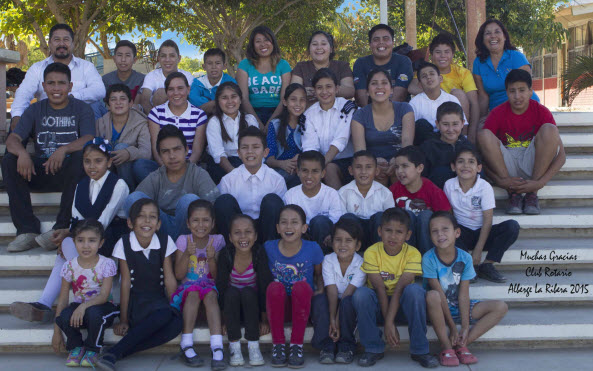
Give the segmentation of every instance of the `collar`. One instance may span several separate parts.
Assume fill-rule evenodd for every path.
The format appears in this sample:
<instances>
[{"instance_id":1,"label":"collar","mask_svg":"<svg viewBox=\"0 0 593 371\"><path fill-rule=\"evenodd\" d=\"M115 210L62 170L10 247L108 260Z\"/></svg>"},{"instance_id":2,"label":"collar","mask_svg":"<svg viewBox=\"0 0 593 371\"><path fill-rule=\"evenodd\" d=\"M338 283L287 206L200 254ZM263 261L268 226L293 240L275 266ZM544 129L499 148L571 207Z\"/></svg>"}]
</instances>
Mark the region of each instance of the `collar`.
<instances>
[{"instance_id":1,"label":"collar","mask_svg":"<svg viewBox=\"0 0 593 371\"><path fill-rule=\"evenodd\" d=\"M462 194L466 194L471 192L477 186L480 179L480 174L477 174L476 182L474 184L467 192L463 192L459 182L459 178L457 177L453 178L457 181L454 182L454 190L461 192Z\"/></svg>"},{"instance_id":2,"label":"collar","mask_svg":"<svg viewBox=\"0 0 593 371\"><path fill-rule=\"evenodd\" d=\"M224 72L221 76L220 80L214 85L213 85L210 83L207 75L200 76L198 79L198 81L200 81L206 89L210 90L214 87L218 87L221 83L224 76Z\"/></svg>"},{"instance_id":3,"label":"collar","mask_svg":"<svg viewBox=\"0 0 593 371\"><path fill-rule=\"evenodd\" d=\"M73 55L71 60L68 66L71 69L78 66L81 59ZM48 67L46 66L48 65L55 62L52 55L48 56L43 62L44 62L44 67Z\"/></svg>"},{"instance_id":4,"label":"collar","mask_svg":"<svg viewBox=\"0 0 593 371\"><path fill-rule=\"evenodd\" d=\"M353 190L361 197L365 199L366 199L378 190L378 182L373 180L373 182L367 193L366 197L363 196L358 187L355 180L352 181L352 182L347 185L348 186Z\"/></svg>"},{"instance_id":5,"label":"collar","mask_svg":"<svg viewBox=\"0 0 593 371\"><path fill-rule=\"evenodd\" d=\"M318 113L327 112L334 110L340 111L341 109L339 100L337 96L336 95L335 100L333 105L330 109L326 111L322 109L320 101L316 103L317 107L316 110Z\"/></svg>"},{"instance_id":6,"label":"collar","mask_svg":"<svg viewBox=\"0 0 593 371\"><path fill-rule=\"evenodd\" d=\"M102 188L106 180L110 173L110 172L108 169L105 174L98 180L94 180L92 179L90 180L90 184L91 186L96 183L99 184L100 188Z\"/></svg>"},{"instance_id":7,"label":"collar","mask_svg":"<svg viewBox=\"0 0 593 371\"><path fill-rule=\"evenodd\" d=\"M161 248L160 243L156 233L154 234L150 243L148 247L145 249L140 245L136 237L134 232L130 232L130 241L131 249L136 252L140 251L149 250L157 250Z\"/></svg>"},{"instance_id":8,"label":"collar","mask_svg":"<svg viewBox=\"0 0 593 371\"><path fill-rule=\"evenodd\" d=\"M495 71L498 70L498 69L505 60L510 58L511 50L505 49L497 66L497 69L494 69L493 63L492 60L491 55L488 55L488 57L486 61L488 65L491 69Z\"/></svg>"},{"instance_id":9,"label":"collar","mask_svg":"<svg viewBox=\"0 0 593 371\"><path fill-rule=\"evenodd\" d=\"M188 100L188 104L186 109L182 114L178 116L172 113L169 107L168 101L164 104L165 106L165 115L171 117L177 117L186 119L190 119L191 117L191 104Z\"/></svg>"},{"instance_id":10,"label":"collar","mask_svg":"<svg viewBox=\"0 0 593 371\"><path fill-rule=\"evenodd\" d=\"M244 164L243 164L237 169L239 169L239 173L240 173L243 180L243 181L247 181L251 176L255 176L261 181L263 181L265 176L267 166L264 164L262 164L259 170L254 174L250 173L246 168Z\"/></svg>"},{"instance_id":11,"label":"collar","mask_svg":"<svg viewBox=\"0 0 593 371\"><path fill-rule=\"evenodd\" d=\"M238 112L238 114L235 119L232 118L224 113L223 112L222 118L223 122L226 121L231 121L238 125L240 120L241 114L241 112Z\"/></svg>"}]
</instances>

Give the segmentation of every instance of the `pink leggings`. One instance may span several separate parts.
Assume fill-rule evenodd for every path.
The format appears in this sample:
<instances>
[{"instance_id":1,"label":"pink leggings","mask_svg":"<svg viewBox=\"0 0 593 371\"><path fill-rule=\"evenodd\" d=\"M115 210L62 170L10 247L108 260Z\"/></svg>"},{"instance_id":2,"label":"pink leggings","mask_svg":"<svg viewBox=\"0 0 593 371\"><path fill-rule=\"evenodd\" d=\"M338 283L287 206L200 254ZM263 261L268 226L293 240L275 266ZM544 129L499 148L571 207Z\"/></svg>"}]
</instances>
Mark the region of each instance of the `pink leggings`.
<instances>
[{"instance_id":1,"label":"pink leggings","mask_svg":"<svg viewBox=\"0 0 593 371\"><path fill-rule=\"evenodd\" d=\"M273 340L273 344L285 344L284 325L285 320L292 320L291 344L303 344L305 331L309 317L313 292L311 286L305 281L300 281L293 284L292 289L292 295L288 296L282 283L278 282L273 282L269 284L266 293L266 303L267 313Z\"/></svg>"}]
</instances>

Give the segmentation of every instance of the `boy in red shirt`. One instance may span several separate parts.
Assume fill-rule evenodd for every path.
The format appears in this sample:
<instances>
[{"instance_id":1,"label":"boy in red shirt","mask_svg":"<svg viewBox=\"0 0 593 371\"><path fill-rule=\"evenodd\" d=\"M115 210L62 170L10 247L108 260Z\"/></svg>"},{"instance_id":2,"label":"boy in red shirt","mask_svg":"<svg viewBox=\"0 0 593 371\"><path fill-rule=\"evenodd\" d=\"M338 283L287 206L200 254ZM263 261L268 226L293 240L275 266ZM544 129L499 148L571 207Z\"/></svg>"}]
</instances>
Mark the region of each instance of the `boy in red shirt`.
<instances>
[{"instance_id":1,"label":"boy in red shirt","mask_svg":"<svg viewBox=\"0 0 593 371\"><path fill-rule=\"evenodd\" d=\"M395 172L398 179L390 188L394 198L396 206L405 209L410 214L412 235L409 241L410 245L414 246L423 254L432 247L429 230L429 224L430 218L433 212L442 210L447 211L451 211L451 206L444 192L428 179L420 176L424 169L425 157L423 152L416 146L409 146L401 149L396 153L395 160Z\"/></svg>"},{"instance_id":2,"label":"boy in red shirt","mask_svg":"<svg viewBox=\"0 0 593 371\"><path fill-rule=\"evenodd\" d=\"M564 148L555 122L551 113L546 107L531 99L532 89L532 80L529 72L516 68L508 74L505 81L506 90L509 100L491 111L482 130L478 134L478 142L486 164L485 170L491 180L509 193L509 203L506 210L507 214L524 214L536 215L540 213L537 192L546 185L565 163L566 158Z\"/></svg>"}]
</instances>

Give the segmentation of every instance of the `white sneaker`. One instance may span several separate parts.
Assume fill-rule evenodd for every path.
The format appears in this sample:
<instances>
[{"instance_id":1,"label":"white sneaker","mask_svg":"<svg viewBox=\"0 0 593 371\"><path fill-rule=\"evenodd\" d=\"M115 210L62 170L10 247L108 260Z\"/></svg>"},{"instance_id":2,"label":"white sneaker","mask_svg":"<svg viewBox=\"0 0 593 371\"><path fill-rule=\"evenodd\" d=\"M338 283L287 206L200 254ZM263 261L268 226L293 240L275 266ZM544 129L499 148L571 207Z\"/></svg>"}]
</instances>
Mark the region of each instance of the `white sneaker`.
<instances>
[{"instance_id":1,"label":"white sneaker","mask_svg":"<svg viewBox=\"0 0 593 371\"><path fill-rule=\"evenodd\" d=\"M14 240L9 243L7 247L7 251L12 252L19 252L28 250L38 246L37 241L36 243L35 238L39 235L35 233L24 233L17 236Z\"/></svg>"},{"instance_id":2,"label":"white sneaker","mask_svg":"<svg viewBox=\"0 0 593 371\"><path fill-rule=\"evenodd\" d=\"M39 246L40 246L46 250L51 251L57 249L57 247L51 240L53 236L54 230L50 230L46 232L39 235L35 238L35 240Z\"/></svg>"},{"instance_id":3,"label":"white sneaker","mask_svg":"<svg viewBox=\"0 0 593 371\"><path fill-rule=\"evenodd\" d=\"M265 361L262 355L258 344L257 346L250 346L248 347L249 355L249 364L252 366L257 366L264 365Z\"/></svg>"},{"instance_id":4,"label":"white sneaker","mask_svg":"<svg viewBox=\"0 0 593 371\"><path fill-rule=\"evenodd\" d=\"M238 342L230 342L229 344L230 356L230 362L229 362L231 366L241 366L245 364L244 359L241 350L241 345L240 341L236 341Z\"/></svg>"}]
</instances>

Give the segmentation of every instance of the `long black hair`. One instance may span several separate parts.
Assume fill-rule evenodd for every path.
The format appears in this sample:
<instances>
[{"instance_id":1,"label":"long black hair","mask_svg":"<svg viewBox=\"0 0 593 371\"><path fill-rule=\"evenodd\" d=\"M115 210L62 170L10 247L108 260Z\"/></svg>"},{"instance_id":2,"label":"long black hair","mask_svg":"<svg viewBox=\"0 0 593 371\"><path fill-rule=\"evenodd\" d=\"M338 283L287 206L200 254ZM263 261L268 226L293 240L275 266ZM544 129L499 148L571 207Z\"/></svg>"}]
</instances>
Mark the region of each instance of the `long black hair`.
<instances>
[{"instance_id":1,"label":"long black hair","mask_svg":"<svg viewBox=\"0 0 593 371\"><path fill-rule=\"evenodd\" d=\"M288 110L287 106L284 106L282 111L278 118L279 120L279 125L278 129L277 138L283 148L287 148L286 133L289 122L290 113ZM284 100L287 101L290 96L295 91L300 89L304 91L306 96L306 91L303 85L296 83L291 83L286 88L284 96ZM301 114L298 119L297 130L302 134L304 130L304 126L305 118L304 114Z\"/></svg>"},{"instance_id":2,"label":"long black hair","mask_svg":"<svg viewBox=\"0 0 593 371\"><path fill-rule=\"evenodd\" d=\"M218 88L215 95L215 115L218 119L220 124L221 132L221 136L224 142L228 142L232 140L226 129L223 123L223 112L219 103L219 99L225 89L231 89L239 96L242 102L242 93L240 87L235 83L231 81L228 81L221 84ZM238 132L242 131L248 127L245 114L240 105L239 112L239 128Z\"/></svg>"},{"instance_id":3,"label":"long black hair","mask_svg":"<svg viewBox=\"0 0 593 371\"><path fill-rule=\"evenodd\" d=\"M506 28L501 21L492 18L485 21L480 27L477 35L475 41L476 50L476 54L479 58L482 63L486 61L490 53L485 44L484 41L485 28L490 24L494 23L498 25L501 29L505 38L504 46L504 50L518 50L511 42L510 36Z\"/></svg>"}]
</instances>

